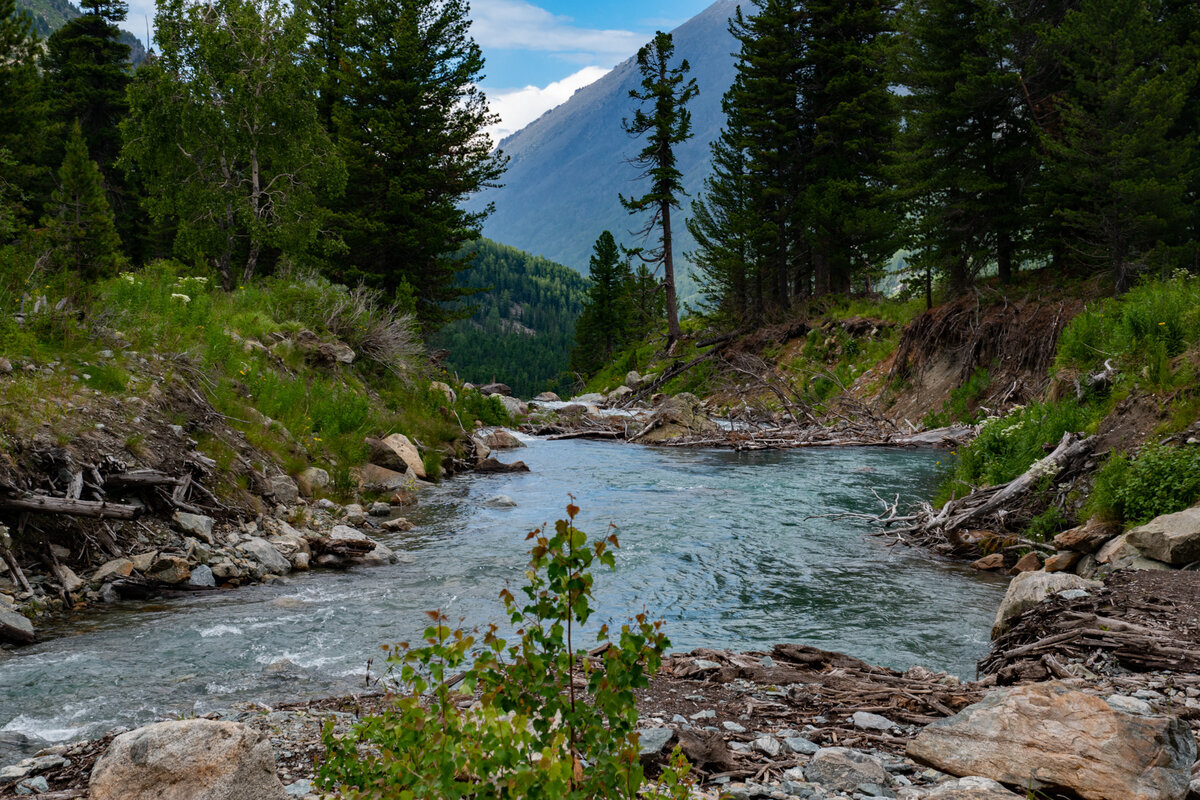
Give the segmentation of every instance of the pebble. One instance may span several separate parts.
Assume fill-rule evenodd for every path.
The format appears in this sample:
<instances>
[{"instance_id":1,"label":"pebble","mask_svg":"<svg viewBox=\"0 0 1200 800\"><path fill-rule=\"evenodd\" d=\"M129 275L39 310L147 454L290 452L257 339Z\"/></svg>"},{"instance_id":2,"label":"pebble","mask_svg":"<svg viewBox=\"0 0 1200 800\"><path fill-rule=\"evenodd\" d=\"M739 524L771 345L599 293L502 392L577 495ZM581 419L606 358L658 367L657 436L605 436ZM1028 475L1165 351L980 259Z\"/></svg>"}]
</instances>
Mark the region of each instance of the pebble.
<instances>
[{"instance_id":1,"label":"pebble","mask_svg":"<svg viewBox=\"0 0 1200 800\"><path fill-rule=\"evenodd\" d=\"M49 791L48 781L42 776L38 776L31 779L24 781L16 788L16 795L31 795L44 793Z\"/></svg>"},{"instance_id":2,"label":"pebble","mask_svg":"<svg viewBox=\"0 0 1200 800\"><path fill-rule=\"evenodd\" d=\"M783 745L789 752L800 755L810 755L814 754L820 749L818 745L804 738L796 736L788 737L783 740Z\"/></svg>"},{"instance_id":3,"label":"pebble","mask_svg":"<svg viewBox=\"0 0 1200 800\"><path fill-rule=\"evenodd\" d=\"M896 726L892 721L883 716L867 712L859 712L853 713L852 718L853 723L858 729L870 730L887 731Z\"/></svg>"},{"instance_id":4,"label":"pebble","mask_svg":"<svg viewBox=\"0 0 1200 800\"><path fill-rule=\"evenodd\" d=\"M710 719L715 718L716 712L711 709L707 709L695 713L695 714L690 715L690 719L693 720Z\"/></svg>"},{"instance_id":5,"label":"pebble","mask_svg":"<svg viewBox=\"0 0 1200 800\"><path fill-rule=\"evenodd\" d=\"M726 721L722 723L725 730L735 733L744 733L747 729L743 726L735 722L730 721Z\"/></svg>"},{"instance_id":6,"label":"pebble","mask_svg":"<svg viewBox=\"0 0 1200 800\"><path fill-rule=\"evenodd\" d=\"M752 743L753 748L759 752L771 758L777 757L780 753L782 748L779 741L772 736L763 736L754 740Z\"/></svg>"}]
</instances>

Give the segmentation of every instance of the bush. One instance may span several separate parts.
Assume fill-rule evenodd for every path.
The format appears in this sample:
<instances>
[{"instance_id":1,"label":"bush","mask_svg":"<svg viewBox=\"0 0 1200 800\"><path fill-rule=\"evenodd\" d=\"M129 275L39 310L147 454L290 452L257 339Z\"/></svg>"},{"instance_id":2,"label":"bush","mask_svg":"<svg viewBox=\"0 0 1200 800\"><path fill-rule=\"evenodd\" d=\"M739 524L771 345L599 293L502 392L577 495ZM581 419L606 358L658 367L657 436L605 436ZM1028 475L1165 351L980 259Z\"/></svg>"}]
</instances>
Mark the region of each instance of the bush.
<instances>
[{"instance_id":1,"label":"bush","mask_svg":"<svg viewBox=\"0 0 1200 800\"><path fill-rule=\"evenodd\" d=\"M432 611L423 646L398 645L389 649L389 663L398 674L399 686L393 705L381 715L364 719L346 737L333 736L331 724L323 735L328 752L318 772L324 788L358 800L393 798L520 798L552 800L653 797L687 798L686 764L678 759L651 796L642 792L643 772L638 756L634 689L647 686L669 644L659 627L639 614L604 652L599 667L575 644L592 612L594 579L589 569L596 563L613 568L616 536L592 542L573 525L578 509L569 504L566 519L557 522L552 532L540 529L528 534L533 543L522 601L506 590L499 595L519 638L510 646L492 625L479 641L475 634L451 628L444 613ZM463 670L462 692L479 694L479 703L464 711L447 679ZM576 676L586 682L586 695L575 688ZM607 626L601 628L598 641L608 641Z\"/></svg>"},{"instance_id":2,"label":"bush","mask_svg":"<svg viewBox=\"0 0 1200 800\"><path fill-rule=\"evenodd\" d=\"M1096 474L1088 504L1089 513L1132 526L1147 522L1157 516L1184 510L1200 500L1200 448L1165 445L1147 445L1133 459L1124 454L1114 454Z\"/></svg>"}]
</instances>

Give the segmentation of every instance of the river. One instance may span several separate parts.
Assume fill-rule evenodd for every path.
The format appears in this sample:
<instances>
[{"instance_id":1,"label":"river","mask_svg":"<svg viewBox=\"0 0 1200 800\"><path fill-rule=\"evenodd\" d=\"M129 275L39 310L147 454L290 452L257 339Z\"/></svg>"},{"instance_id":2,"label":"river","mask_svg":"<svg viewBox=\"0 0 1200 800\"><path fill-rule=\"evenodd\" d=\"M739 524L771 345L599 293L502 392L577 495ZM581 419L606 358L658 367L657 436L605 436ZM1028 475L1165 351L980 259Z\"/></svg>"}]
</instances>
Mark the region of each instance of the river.
<instances>
[{"instance_id":1,"label":"river","mask_svg":"<svg viewBox=\"0 0 1200 800\"><path fill-rule=\"evenodd\" d=\"M501 455L503 460L525 460L531 473L459 477L428 491L411 517L417 530L378 537L404 555L404 564L293 575L284 583L92 610L61 622L48 641L0 655L0 737L63 741L164 717L208 712L241 700L278 701L352 690L363 685L369 658L378 661L379 645L419 637L426 609L441 608L471 626L502 618L496 594L510 581L514 592L522 579L529 529L561 517L571 493L582 510L577 524L594 536L615 523L621 542L616 571L597 574L598 621L617 621L643 609L664 621L675 650L704 646L755 649L786 641L815 645L901 669L917 664L972 678L975 661L986 652L989 629L1006 582L874 537L863 523L810 516L879 509L871 488L883 495L930 496L943 470L943 452L860 448L741 453L728 451L652 448L604 442L531 440L527 448ZM486 502L497 494L512 497L517 506L501 509Z\"/></svg>"}]
</instances>

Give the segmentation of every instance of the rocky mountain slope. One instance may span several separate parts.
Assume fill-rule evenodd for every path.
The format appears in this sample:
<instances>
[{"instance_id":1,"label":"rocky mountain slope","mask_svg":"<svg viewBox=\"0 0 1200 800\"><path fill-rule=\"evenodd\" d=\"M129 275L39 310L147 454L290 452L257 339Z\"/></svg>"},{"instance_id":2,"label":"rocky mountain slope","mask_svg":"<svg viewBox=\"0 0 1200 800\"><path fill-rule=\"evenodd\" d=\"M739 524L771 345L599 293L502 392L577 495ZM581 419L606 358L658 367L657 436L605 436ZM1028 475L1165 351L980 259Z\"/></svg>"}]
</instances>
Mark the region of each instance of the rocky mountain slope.
<instances>
[{"instance_id":1,"label":"rocky mountain slope","mask_svg":"<svg viewBox=\"0 0 1200 800\"><path fill-rule=\"evenodd\" d=\"M66 0L18 0L17 7L28 11L33 18L35 27L41 37L45 37L82 13L78 7ZM120 41L130 47L130 60L134 66L141 64L145 59L147 54L143 43L133 34L126 30L122 34Z\"/></svg>"},{"instance_id":2,"label":"rocky mountain slope","mask_svg":"<svg viewBox=\"0 0 1200 800\"><path fill-rule=\"evenodd\" d=\"M512 159L501 188L486 191L471 199L470 206L477 211L493 201L495 210L484 225L483 235L585 272L593 242L605 228L626 244L634 243L628 231L638 225L621 207L617 195L638 193L638 169L626 162L641 146L624 133L621 119L632 116L634 106L628 92L640 83L635 61L632 57L525 128L502 141L500 147ZM726 25L736 6L734 0L721 0L673 31L677 57L688 60L700 91L690 106L695 137L678 149L678 161L688 193L695 197L709 172L709 147L725 122L719 101L733 79L735 42ZM681 223L677 231L677 256L695 245Z\"/></svg>"}]
</instances>

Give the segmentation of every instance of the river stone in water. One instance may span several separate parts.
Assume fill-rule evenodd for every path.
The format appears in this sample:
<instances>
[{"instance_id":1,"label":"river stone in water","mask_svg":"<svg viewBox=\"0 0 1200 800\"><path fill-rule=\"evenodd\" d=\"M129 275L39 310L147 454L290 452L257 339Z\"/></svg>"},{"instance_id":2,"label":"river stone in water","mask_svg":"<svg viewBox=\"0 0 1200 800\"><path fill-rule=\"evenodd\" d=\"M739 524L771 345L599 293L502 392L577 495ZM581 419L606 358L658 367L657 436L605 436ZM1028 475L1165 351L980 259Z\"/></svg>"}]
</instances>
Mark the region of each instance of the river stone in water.
<instances>
[{"instance_id":1,"label":"river stone in water","mask_svg":"<svg viewBox=\"0 0 1200 800\"><path fill-rule=\"evenodd\" d=\"M1196 743L1188 726L1178 718L1165 716L1135 716L1112 709L1104 700L1071 689L1056 681L994 692L952 717L930 724L907 746L908 757L956 776L984 776L1009 785L1036 788L1054 785L1073 791L1086 800L1178 800L1187 793L1191 767L1196 759Z\"/></svg>"},{"instance_id":2,"label":"river stone in water","mask_svg":"<svg viewBox=\"0 0 1200 800\"><path fill-rule=\"evenodd\" d=\"M1159 516L1146 524L1132 529L1126 535L1129 543L1150 558L1176 566L1183 566L1200 560L1200 505L1177 513Z\"/></svg>"},{"instance_id":3,"label":"river stone in water","mask_svg":"<svg viewBox=\"0 0 1200 800\"><path fill-rule=\"evenodd\" d=\"M95 765L89 786L91 800L285 800L287 796L276 774L274 758L269 739L240 723L194 719L157 723L118 736Z\"/></svg>"},{"instance_id":4,"label":"river stone in water","mask_svg":"<svg viewBox=\"0 0 1200 800\"><path fill-rule=\"evenodd\" d=\"M6 641L17 644L29 644L36 640L35 630L30 620L23 615L0 605L0 641Z\"/></svg>"}]
</instances>

